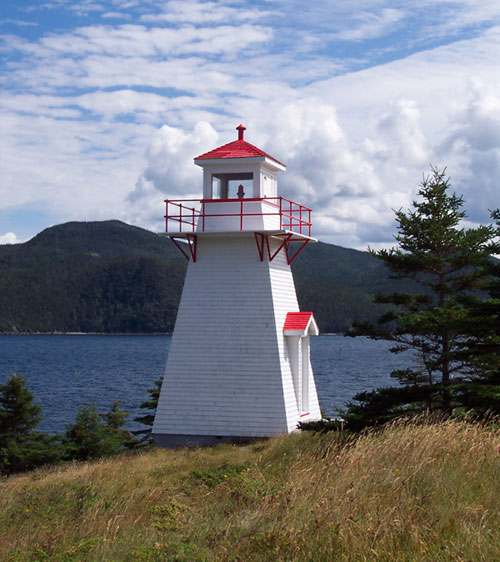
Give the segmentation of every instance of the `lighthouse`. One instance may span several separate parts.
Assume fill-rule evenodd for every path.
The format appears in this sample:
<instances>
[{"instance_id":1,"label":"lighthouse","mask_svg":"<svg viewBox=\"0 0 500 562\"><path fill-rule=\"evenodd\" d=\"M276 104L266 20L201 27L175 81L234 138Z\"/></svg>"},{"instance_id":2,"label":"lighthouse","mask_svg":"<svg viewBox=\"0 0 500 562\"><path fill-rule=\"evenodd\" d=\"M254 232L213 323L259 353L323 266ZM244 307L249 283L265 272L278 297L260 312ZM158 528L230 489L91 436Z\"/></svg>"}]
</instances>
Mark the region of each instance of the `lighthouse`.
<instances>
[{"instance_id":1,"label":"lighthouse","mask_svg":"<svg viewBox=\"0 0 500 562\"><path fill-rule=\"evenodd\" d=\"M166 200L166 232L189 262L152 431L156 445L168 447L190 445L205 445L266 437L294 432L299 422L317 420L321 417L310 359L310 336L318 335L318 328L312 312L300 312L290 265L308 243L315 241L311 236L311 209L278 194L278 174L286 169L284 164L245 140L245 127L239 124L237 139L194 158L194 163L203 169L203 194L200 200Z\"/></svg>"}]
</instances>

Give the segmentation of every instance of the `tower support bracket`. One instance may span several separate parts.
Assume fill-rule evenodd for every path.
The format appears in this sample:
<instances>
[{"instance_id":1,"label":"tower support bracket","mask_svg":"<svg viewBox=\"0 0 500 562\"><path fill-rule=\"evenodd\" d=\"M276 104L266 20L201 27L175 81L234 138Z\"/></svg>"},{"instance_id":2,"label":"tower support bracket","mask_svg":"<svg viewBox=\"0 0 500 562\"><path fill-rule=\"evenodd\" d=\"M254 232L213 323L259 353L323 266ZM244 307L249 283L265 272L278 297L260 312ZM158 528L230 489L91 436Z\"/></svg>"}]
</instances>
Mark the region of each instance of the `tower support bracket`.
<instances>
[{"instance_id":1,"label":"tower support bracket","mask_svg":"<svg viewBox=\"0 0 500 562\"><path fill-rule=\"evenodd\" d=\"M294 233L287 233L278 235L274 234L274 237L280 236L282 240L277 249L273 253L271 250L269 240L270 236L256 231L254 234L260 261L264 261L265 249L267 250L267 255L270 262L272 262L279 252L284 249L288 265L290 265L304 248L311 239L294 238ZM300 246L291 254L291 242L300 242Z\"/></svg>"},{"instance_id":2,"label":"tower support bracket","mask_svg":"<svg viewBox=\"0 0 500 562\"><path fill-rule=\"evenodd\" d=\"M168 236L172 241L181 252L189 262L190 256L194 263L196 262L197 250L197 235L188 233L185 237ZM177 241L182 239L187 241L187 246L189 253L182 247L186 245Z\"/></svg>"}]
</instances>

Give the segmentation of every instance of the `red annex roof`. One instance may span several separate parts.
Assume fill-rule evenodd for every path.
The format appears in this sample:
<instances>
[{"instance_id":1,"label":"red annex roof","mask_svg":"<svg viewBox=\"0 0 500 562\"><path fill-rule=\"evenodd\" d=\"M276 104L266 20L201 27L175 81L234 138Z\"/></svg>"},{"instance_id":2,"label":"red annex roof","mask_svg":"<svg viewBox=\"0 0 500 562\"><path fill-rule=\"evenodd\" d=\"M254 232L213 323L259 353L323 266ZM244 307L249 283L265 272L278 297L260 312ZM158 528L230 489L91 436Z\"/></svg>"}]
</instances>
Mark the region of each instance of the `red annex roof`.
<instances>
[{"instance_id":1,"label":"red annex roof","mask_svg":"<svg viewBox=\"0 0 500 562\"><path fill-rule=\"evenodd\" d=\"M281 165L285 166L276 159L255 146L244 140L244 131L247 129L241 124L236 128L238 131L238 140L232 142L221 146L194 158L194 160L213 159L245 158L260 157L267 157Z\"/></svg>"},{"instance_id":2,"label":"red annex roof","mask_svg":"<svg viewBox=\"0 0 500 562\"><path fill-rule=\"evenodd\" d=\"M317 329L317 326L312 312L288 312L284 324L283 331L296 331L305 332L310 327L311 321L313 324L313 328L316 333Z\"/></svg>"}]
</instances>

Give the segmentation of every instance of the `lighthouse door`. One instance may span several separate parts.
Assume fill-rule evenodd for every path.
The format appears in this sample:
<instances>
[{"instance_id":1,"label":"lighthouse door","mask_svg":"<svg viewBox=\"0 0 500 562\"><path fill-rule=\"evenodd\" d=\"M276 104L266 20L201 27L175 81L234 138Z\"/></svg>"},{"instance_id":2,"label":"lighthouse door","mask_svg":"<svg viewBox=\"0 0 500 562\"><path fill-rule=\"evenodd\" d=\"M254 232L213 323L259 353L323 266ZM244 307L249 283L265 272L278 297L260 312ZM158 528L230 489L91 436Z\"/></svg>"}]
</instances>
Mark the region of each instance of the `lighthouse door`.
<instances>
[{"instance_id":1,"label":"lighthouse door","mask_svg":"<svg viewBox=\"0 0 500 562\"><path fill-rule=\"evenodd\" d=\"M288 336L287 338L290 362L297 405L299 414L309 413L309 388L310 366L309 335L304 336Z\"/></svg>"},{"instance_id":2,"label":"lighthouse door","mask_svg":"<svg viewBox=\"0 0 500 562\"><path fill-rule=\"evenodd\" d=\"M301 352L301 413L309 413L309 367L310 363L309 342L309 336L304 336L300 338Z\"/></svg>"}]
</instances>

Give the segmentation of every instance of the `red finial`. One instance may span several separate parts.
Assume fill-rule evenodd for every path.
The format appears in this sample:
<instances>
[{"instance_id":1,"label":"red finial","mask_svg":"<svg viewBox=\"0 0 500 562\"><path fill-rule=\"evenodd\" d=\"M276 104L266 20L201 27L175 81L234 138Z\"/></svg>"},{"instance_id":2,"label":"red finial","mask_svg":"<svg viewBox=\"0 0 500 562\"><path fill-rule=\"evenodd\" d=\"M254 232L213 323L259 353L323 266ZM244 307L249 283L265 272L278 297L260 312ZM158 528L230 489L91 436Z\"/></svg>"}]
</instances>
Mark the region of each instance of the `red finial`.
<instances>
[{"instance_id":1,"label":"red finial","mask_svg":"<svg viewBox=\"0 0 500 562\"><path fill-rule=\"evenodd\" d=\"M244 131L247 129L241 124L236 128L238 131L238 140L244 140Z\"/></svg>"}]
</instances>

